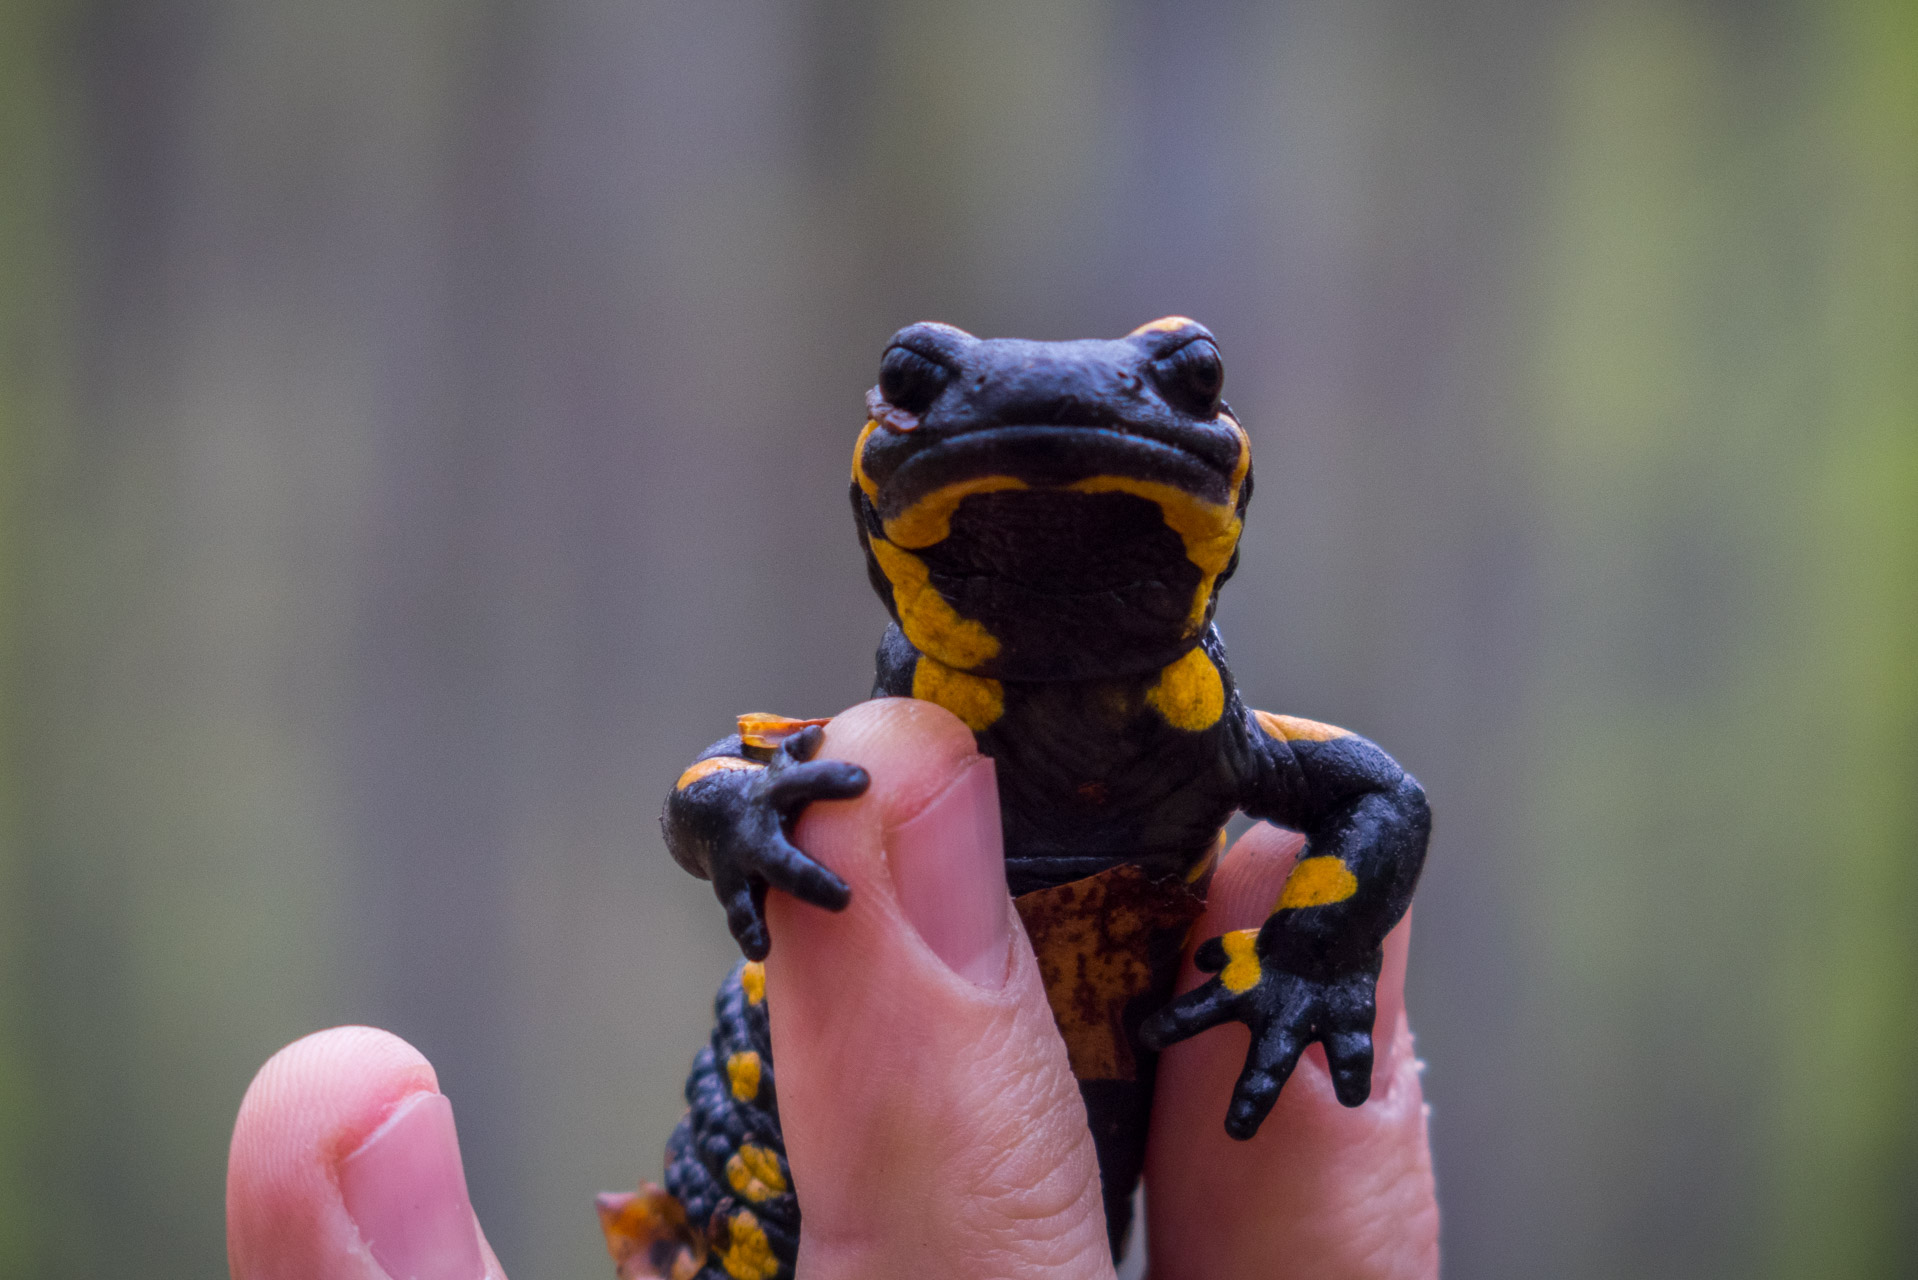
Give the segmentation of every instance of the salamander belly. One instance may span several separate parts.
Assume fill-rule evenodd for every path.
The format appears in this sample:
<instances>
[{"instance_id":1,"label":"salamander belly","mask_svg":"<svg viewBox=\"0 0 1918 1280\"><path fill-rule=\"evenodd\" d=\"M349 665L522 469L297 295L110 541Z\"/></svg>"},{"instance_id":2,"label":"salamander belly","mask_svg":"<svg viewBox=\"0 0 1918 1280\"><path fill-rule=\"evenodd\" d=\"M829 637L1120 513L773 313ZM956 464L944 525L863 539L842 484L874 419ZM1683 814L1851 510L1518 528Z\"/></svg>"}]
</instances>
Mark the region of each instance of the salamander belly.
<instances>
[{"instance_id":1,"label":"salamander belly","mask_svg":"<svg viewBox=\"0 0 1918 1280\"><path fill-rule=\"evenodd\" d=\"M1035 952L1051 1006L1085 1103L1100 1162L1108 1227L1116 1253L1130 1224L1132 1193L1142 1172L1157 1058L1137 1042L1140 1024L1172 998L1187 937L1204 908L1204 879L1192 884L1183 873L1154 877L1138 863L1127 862L1076 880L1022 894L1014 899Z\"/></svg>"}]
</instances>

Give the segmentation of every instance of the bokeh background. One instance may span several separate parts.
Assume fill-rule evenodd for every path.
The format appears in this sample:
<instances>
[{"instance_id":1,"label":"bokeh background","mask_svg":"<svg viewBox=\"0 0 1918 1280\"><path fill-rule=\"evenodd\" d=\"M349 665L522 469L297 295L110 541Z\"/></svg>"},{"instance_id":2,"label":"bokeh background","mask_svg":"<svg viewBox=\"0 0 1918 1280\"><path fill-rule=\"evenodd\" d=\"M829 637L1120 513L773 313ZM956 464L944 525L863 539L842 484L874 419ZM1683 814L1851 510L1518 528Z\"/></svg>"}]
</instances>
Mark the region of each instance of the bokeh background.
<instances>
[{"instance_id":1,"label":"bokeh background","mask_svg":"<svg viewBox=\"0 0 1918 1280\"><path fill-rule=\"evenodd\" d=\"M1199 316L1222 336L1230 397L1255 435L1260 492L1222 622L1251 699L1374 735L1427 782L1439 827L1418 913L1413 982L1453 1277L1918 1276L1918 876L1918 6L1903 0L800 1L5 0L0 47L0 1275L220 1275L223 1159L232 1113L255 1067L290 1038L344 1020L389 1026L428 1052L456 1104L477 1208L516 1280L607 1275L589 1195L653 1174L729 943L709 893L668 864L654 818L669 779L741 709L825 715L864 696L882 613L864 585L845 502L845 463L884 337L920 317L1024 337L1112 336L1168 311Z\"/></svg>"}]
</instances>

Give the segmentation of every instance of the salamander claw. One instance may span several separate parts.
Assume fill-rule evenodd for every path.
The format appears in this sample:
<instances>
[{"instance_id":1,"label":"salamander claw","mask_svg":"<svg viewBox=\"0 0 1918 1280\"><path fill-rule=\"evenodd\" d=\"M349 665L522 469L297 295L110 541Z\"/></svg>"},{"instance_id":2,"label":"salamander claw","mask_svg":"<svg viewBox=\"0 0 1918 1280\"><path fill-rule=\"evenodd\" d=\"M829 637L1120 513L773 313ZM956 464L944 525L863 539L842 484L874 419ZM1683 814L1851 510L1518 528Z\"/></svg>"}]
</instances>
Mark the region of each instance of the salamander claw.
<instances>
[{"instance_id":1,"label":"salamander claw","mask_svg":"<svg viewBox=\"0 0 1918 1280\"><path fill-rule=\"evenodd\" d=\"M871 780L866 770L848 762L812 760L823 740L823 729L811 725L787 738L773 754L771 760L726 801L726 820L713 833L706 858L717 893L726 911L729 929L748 960L763 960L771 947L762 912L767 888L776 888L808 904L837 912L850 902L850 889L845 881L792 844L792 835L804 807L816 801L856 798L867 790Z\"/></svg>"},{"instance_id":2,"label":"salamander claw","mask_svg":"<svg viewBox=\"0 0 1918 1280\"><path fill-rule=\"evenodd\" d=\"M1373 1058L1372 1030L1380 955L1357 969L1310 977L1285 970L1268 958L1232 957L1221 938L1204 942L1195 954L1197 968L1217 975L1148 1018L1139 1035L1146 1047L1159 1050L1230 1020L1246 1024L1253 1038L1224 1123L1228 1136L1245 1141L1258 1131L1307 1045L1323 1042L1336 1096L1345 1107L1359 1106L1369 1096Z\"/></svg>"}]
</instances>

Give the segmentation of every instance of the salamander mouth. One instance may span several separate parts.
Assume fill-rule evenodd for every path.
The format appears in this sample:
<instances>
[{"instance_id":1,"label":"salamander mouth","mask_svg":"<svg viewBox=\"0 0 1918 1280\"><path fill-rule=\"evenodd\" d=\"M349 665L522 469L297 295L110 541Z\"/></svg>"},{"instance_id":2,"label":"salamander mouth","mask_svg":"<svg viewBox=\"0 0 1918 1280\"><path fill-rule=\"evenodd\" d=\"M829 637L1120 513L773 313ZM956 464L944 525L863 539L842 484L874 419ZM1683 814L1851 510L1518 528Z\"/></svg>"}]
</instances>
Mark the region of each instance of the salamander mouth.
<instances>
[{"instance_id":1,"label":"salamander mouth","mask_svg":"<svg viewBox=\"0 0 1918 1280\"><path fill-rule=\"evenodd\" d=\"M872 495L880 519L890 526L925 509L927 502L961 489L982 493L981 482L998 482L996 488L1077 489L1085 493L1108 477L1165 485L1205 504L1224 506L1237 502L1237 477L1192 450L1120 429L1094 426L1016 425L973 429L921 445L889 472Z\"/></svg>"}]
</instances>

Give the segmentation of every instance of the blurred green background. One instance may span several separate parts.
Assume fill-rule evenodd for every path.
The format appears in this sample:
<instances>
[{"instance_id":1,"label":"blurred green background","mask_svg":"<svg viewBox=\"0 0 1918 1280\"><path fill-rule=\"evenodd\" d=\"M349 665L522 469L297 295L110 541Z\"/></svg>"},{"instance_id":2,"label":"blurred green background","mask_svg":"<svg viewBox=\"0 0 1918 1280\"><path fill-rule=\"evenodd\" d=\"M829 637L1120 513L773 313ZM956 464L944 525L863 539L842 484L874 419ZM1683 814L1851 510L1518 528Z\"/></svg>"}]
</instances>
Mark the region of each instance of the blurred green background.
<instances>
[{"instance_id":1,"label":"blurred green background","mask_svg":"<svg viewBox=\"0 0 1918 1280\"><path fill-rule=\"evenodd\" d=\"M652 1175L729 946L716 905L662 853L655 808L676 770L745 708L825 715L864 696L882 613L865 586L844 501L845 462L884 337L920 317L1024 337L1112 336L1168 311L1199 316L1222 337L1230 397L1254 434L1260 490L1222 622L1250 699L1374 735L1427 782L1439 824L1418 914L1412 998L1431 1102L1452 1277L1918 1276L1918 875L1918 4L1473 0L910 2L5 0L0 37L0 1276L220 1275L223 1167L230 1118L255 1067L285 1041L343 1020L387 1025L430 1054L457 1109L476 1204L515 1280L607 1275L589 1194Z\"/></svg>"}]
</instances>

